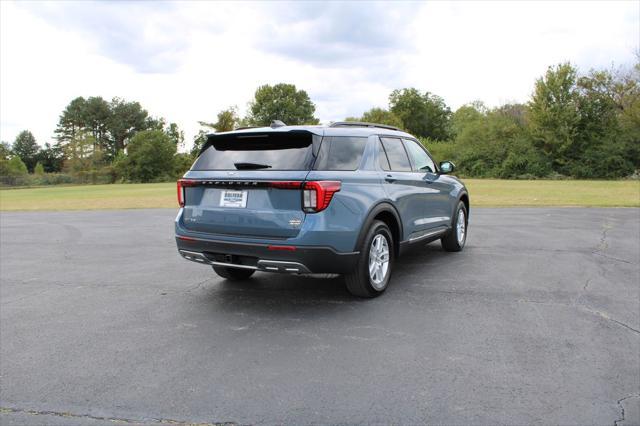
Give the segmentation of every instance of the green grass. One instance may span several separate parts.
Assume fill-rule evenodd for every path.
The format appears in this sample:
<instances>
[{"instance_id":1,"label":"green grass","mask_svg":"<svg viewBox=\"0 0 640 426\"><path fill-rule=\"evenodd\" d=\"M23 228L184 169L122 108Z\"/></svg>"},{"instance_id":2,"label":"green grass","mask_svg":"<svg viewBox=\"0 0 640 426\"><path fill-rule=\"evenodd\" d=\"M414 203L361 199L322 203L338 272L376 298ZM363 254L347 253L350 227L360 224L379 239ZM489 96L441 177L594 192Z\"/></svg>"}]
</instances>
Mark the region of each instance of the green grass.
<instances>
[{"instance_id":1,"label":"green grass","mask_svg":"<svg viewBox=\"0 0 640 426\"><path fill-rule=\"evenodd\" d=\"M540 180L532 181L477 179L465 179L464 183L468 186L472 207L553 206L626 207L640 207L640 181L588 181L568 180L546 181ZM157 184L124 184L102 185L62 186L0 190L0 211L28 210L84 210L146 208L177 208L175 183L159 183Z\"/></svg>"},{"instance_id":2,"label":"green grass","mask_svg":"<svg viewBox=\"0 0 640 426\"><path fill-rule=\"evenodd\" d=\"M111 209L177 207L175 183L158 183L156 184L122 184L100 185L56 186L33 188L0 190L0 210L4 211L15 210L88 210Z\"/></svg>"},{"instance_id":3,"label":"green grass","mask_svg":"<svg viewBox=\"0 0 640 426\"><path fill-rule=\"evenodd\" d=\"M471 200L471 205L493 207L528 206L573 206L596 207L640 207L640 181L598 181L576 180L504 180L482 179L465 179L464 181L468 188Z\"/></svg>"}]
</instances>

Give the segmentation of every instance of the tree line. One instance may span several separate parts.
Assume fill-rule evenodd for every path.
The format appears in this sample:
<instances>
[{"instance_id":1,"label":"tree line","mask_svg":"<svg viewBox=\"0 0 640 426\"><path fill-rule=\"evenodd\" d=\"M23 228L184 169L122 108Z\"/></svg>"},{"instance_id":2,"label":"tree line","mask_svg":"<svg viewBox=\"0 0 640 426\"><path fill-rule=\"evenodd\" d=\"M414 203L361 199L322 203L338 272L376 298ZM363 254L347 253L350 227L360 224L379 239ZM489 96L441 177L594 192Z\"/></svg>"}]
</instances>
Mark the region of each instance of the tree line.
<instances>
[{"instance_id":1,"label":"tree line","mask_svg":"<svg viewBox=\"0 0 640 426\"><path fill-rule=\"evenodd\" d=\"M570 63L550 67L535 83L533 93L528 103L503 105L495 108L487 108L482 102L476 101L452 111L439 96L412 88L392 91L387 109L374 108L364 113L361 117L349 119L375 122L397 126L420 138L422 142L438 160L448 159L455 162L462 176L496 178L619 178L637 174L640 167L640 62L630 69L594 70L582 75Z\"/></svg>"},{"instance_id":2,"label":"tree line","mask_svg":"<svg viewBox=\"0 0 640 426\"><path fill-rule=\"evenodd\" d=\"M640 63L629 69L601 69L582 74L570 63L552 66L535 83L534 90L528 102L491 108L478 101L464 105L453 112L441 96L414 88L405 88L391 91L387 108L376 107L348 120L372 122L396 126L418 137L438 161L446 159L456 162L460 175L472 177L519 178L619 178L637 174L640 167ZM40 147L29 130L22 131L11 145L3 142L0 148L0 184L108 183L121 181L142 182L167 181L180 176L189 168L210 132L229 131L240 127L269 125L272 120L281 120L290 125L317 124L314 104L307 93L291 84L280 84L259 86L244 118L234 106L219 112L215 121L200 121L201 129L194 139L191 151L184 154L184 135L177 124L153 117L138 103L115 98L110 101L97 97L73 99L61 113L55 132L55 142Z\"/></svg>"}]
</instances>

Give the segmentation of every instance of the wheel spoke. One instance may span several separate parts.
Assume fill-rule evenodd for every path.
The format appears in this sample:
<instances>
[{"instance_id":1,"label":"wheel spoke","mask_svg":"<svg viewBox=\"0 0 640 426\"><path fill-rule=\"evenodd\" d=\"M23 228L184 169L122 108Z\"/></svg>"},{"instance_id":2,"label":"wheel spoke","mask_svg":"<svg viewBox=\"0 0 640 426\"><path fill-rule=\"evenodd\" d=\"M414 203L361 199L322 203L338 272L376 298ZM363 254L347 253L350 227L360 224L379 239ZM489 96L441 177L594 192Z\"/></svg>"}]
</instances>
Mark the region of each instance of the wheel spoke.
<instances>
[{"instance_id":1,"label":"wheel spoke","mask_svg":"<svg viewBox=\"0 0 640 426\"><path fill-rule=\"evenodd\" d=\"M466 220L464 211L461 209L458 213L457 217L456 230L456 234L458 242L461 246L464 242L466 230Z\"/></svg>"},{"instance_id":2,"label":"wheel spoke","mask_svg":"<svg viewBox=\"0 0 640 426\"><path fill-rule=\"evenodd\" d=\"M369 253L369 274L372 284L376 289L381 290L389 269L390 253L388 239L382 234L376 234L371 243Z\"/></svg>"}]
</instances>

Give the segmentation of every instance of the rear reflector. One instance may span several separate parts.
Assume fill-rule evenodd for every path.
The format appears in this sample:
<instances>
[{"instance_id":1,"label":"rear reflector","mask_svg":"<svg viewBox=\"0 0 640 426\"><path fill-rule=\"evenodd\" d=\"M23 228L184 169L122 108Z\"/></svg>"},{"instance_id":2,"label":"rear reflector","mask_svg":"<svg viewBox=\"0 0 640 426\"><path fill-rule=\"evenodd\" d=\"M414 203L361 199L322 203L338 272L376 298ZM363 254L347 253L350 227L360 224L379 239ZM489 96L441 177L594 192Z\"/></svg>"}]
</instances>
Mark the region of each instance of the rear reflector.
<instances>
[{"instance_id":1,"label":"rear reflector","mask_svg":"<svg viewBox=\"0 0 640 426\"><path fill-rule=\"evenodd\" d=\"M269 245L268 248L268 250L275 251L296 251L296 247L295 246L277 245Z\"/></svg>"},{"instance_id":2,"label":"rear reflector","mask_svg":"<svg viewBox=\"0 0 640 426\"><path fill-rule=\"evenodd\" d=\"M199 241L195 238L183 236L176 236L179 240L186 241Z\"/></svg>"}]
</instances>

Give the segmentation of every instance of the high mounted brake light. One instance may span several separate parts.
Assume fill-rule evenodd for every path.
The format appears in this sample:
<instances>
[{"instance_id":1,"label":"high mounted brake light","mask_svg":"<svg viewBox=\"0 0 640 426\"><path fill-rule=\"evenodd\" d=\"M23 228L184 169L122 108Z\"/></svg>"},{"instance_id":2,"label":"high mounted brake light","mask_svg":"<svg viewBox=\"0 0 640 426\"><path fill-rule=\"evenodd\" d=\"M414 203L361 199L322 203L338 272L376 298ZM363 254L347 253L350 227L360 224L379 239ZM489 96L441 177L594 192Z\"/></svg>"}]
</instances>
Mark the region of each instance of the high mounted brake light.
<instances>
[{"instance_id":1,"label":"high mounted brake light","mask_svg":"<svg viewBox=\"0 0 640 426\"><path fill-rule=\"evenodd\" d=\"M310 213L320 212L328 207L332 199L333 195L341 189L341 181L308 181L310 182L305 182L303 190L303 211Z\"/></svg>"}]
</instances>

